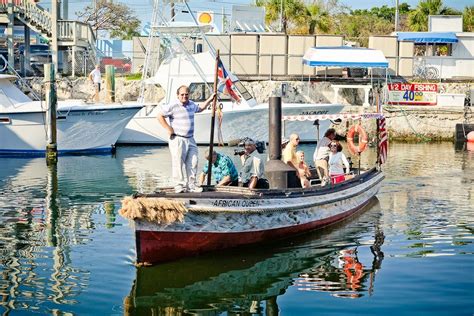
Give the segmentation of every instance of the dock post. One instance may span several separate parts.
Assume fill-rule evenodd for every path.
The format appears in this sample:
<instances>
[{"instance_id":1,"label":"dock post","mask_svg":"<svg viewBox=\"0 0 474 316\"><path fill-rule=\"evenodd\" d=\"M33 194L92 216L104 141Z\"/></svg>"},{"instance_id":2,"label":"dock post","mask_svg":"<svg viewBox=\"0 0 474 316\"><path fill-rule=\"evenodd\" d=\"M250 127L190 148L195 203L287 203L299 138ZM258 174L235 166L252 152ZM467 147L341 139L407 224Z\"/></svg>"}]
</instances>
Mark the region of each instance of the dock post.
<instances>
[{"instance_id":1,"label":"dock post","mask_svg":"<svg viewBox=\"0 0 474 316\"><path fill-rule=\"evenodd\" d=\"M112 65L106 65L106 91L107 95L106 100L109 102L115 102L115 67Z\"/></svg>"},{"instance_id":2,"label":"dock post","mask_svg":"<svg viewBox=\"0 0 474 316\"><path fill-rule=\"evenodd\" d=\"M46 117L47 121L47 136L46 155L47 165L53 164L57 164L57 145L56 112L57 98L56 94L54 65L50 63L44 65L44 79L46 94L46 101L47 113Z\"/></svg>"}]
</instances>

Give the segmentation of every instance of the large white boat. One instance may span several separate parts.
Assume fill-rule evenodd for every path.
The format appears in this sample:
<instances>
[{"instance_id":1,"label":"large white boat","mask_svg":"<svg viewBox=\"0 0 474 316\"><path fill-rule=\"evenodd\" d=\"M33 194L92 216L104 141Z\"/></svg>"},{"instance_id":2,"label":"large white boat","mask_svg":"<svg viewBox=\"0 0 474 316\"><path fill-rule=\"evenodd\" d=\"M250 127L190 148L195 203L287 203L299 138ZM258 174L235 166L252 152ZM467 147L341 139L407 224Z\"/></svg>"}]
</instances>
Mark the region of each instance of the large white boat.
<instances>
[{"instance_id":1,"label":"large white boat","mask_svg":"<svg viewBox=\"0 0 474 316\"><path fill-rule=\"evenodd\" d=\"M177 88L182 85L189 85L191 92L190 99L196 102L206 101L211 92L208 88L214 80L215 58L208 52L190 55L183 54L178 55L162 63L155 76L147 79L147 84L158 84L167 92L161 104L167 103L176 99ZM255 99L243 85L236 76L231 75L232 83L240 98L239 104L231 99L229 95L220 92L218 97L223 116L220 126L224 143L228 143L246 137L250 137L260 140L268 141L268 103L258 104ZM164 128L158 123L157 118L160 108L159 104L141 109L129 123L119 138L117 143L130 144L164 144L168 142L168 135ZM343 109L343 104L316 104L283 103L282 110L284 116L295 115L318 115L339 113ZM295 121L286 123L283 136L288 138L291 133L298 133L302 142L313 142L319 138L318 131L311 121ZM206 110L195 115L195 139L198 144L208 144L211 119L211 110ZM330 120L320 121L319 129L323 134L330 124ZM198 64L202 72L198 71L194 66Z\"/></svg>"},{"instance_id":2,"label":"large white boat","mask_svg":"<svg viewBox=\"0 0 474 316\"><path fill-rule=\"evenodd\" d=\"M59 154L70 153L91 153L110 152L124 128L130 120L143 106L137 103L128 105L122 104L90 104L80 100L68 100L57 103L57 146ZM12 83L17 77L10 75L0 75L0 155L44 155L47 142L46 105L43 101L33 101Z\"/></svg>"}]
</instances>

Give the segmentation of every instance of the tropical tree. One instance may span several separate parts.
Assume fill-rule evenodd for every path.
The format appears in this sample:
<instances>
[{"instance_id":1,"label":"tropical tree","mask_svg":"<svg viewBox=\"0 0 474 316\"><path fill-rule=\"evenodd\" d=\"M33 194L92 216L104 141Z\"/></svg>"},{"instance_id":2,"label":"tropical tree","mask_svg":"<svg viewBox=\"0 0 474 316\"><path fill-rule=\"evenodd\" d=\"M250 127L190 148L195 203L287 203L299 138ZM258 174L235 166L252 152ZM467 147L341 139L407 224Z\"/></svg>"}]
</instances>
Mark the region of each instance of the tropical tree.
<instances>
[{"instance_id":1,"label":"tropical tree","mask_svg":"<svg viewBox=\"0 0 474 316\"><path fill-rule=\"evenodd\" d=\"M469 32L474 32L474 6L468 6L464 8L463 15L463 27L464 31Z\"/></svg>"},{"instance_id":2,"label":"tropical tree","mask_svg":"<svg viewBox=\"0 0 474 316\"><path fill-rule=\"evenodd\" d=\"M125 34L123 35L138 33L141 21L135 16L133 11L127 5L106 0L97 0L94 6L90 5L85 7L83 11L75 12L79 20L91 25L96 34L101 30L110 32L112 34Z\"/></svg>"},{"instance_id":3,"label":"tropical tree","mask_svg":"<svg viewBox=\"0 0 474 316\"><path fill-rule=\"evenodd\" d=\"M299 26L304 23L304 19L306 15L306 8L302 0L257 0L256 4L259 6L264 7L266 11L266 24L273 24L278 21L280 21L282 30L281 31L287 34L289 27L294 26Z\"/></svg>"},{"instance_id":4,"label":"tropical tree","mask_svg":"<svg viewBox=\"0 0 474 316\"><path fill-rule=\"evenodd\" d=\"M319 3L314 3L306 6L306 14L307 16L305 20L308 25L308 34L315 34L316 31L325 32L329 31L330 25L330 17L328 13Z\"/></svg>"},{"instance_id":5,"label":"tropical tree","mask_svg":"<svg viewBox=\"0 0 474 316\"><path fill-rule=\"evenodd\" d=\"M428 15L451 15L462 14L453 8L445 7L442 0L421 0L416 8L416 9L409 13L409 26L412 31L427 31L428 27Z\"/></svg>"}]
</instances>

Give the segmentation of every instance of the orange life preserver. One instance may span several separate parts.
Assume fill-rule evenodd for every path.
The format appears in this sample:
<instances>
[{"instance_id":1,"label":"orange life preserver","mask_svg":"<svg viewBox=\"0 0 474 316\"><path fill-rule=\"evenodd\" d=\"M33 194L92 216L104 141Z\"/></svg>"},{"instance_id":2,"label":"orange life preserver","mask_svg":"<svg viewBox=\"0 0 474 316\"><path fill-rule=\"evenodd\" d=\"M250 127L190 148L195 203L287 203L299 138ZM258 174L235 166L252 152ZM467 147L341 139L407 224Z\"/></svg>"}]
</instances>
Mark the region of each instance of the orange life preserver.
<instances>
[{"instance_id":1,"label":"orange life preserver","mask_svg":"<svg viewBox=\"0 0 474 316\"><path fill-rule=\"evenodd\" d=\"M349 130L347 134L347 139L348 147L352 154L361 153L366 149L368 142L368 138L367 134L361 125L353 125ZM359 141L357 147L354 143L354 134L358 134Z\"/></svg>"}]
</instances>

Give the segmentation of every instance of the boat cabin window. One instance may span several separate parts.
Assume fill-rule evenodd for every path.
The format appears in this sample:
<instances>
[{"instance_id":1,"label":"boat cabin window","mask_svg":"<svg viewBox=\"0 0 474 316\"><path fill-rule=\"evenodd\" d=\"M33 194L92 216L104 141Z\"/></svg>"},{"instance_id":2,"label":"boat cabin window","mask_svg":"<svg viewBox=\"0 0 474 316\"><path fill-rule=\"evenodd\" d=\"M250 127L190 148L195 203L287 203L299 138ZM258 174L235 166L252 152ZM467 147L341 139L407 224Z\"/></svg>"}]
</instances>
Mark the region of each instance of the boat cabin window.
<instances>
[{"instance_id":1,"label":"boat cabin window","mask_svg":"<svg viewBox=\"0 0 474 316\"><path fill-rule=\"evenodd\" d=\"M191 83L189 87L190 89L190 99L196 102L202 102L206 100L210 97L211 92L210 91L207 87L207 83ZM229 95L228 95L224 93L218 92L218 97L220 101L229 101L230 99ZM212 84L208 84L212 87L214 85Z\"/></svg>"},{"instance_id":2,"label":"boat cabin window","mask_svg":"<svg viewBox=\"0 0 474 316\"><path fill-rule=\"evenodd\" d=\"M245 100L249 100L253 98L252 96L243 85L240 81L239 81L232 82L238 90L239 92Z\"/></svg>"}]
</instances>

